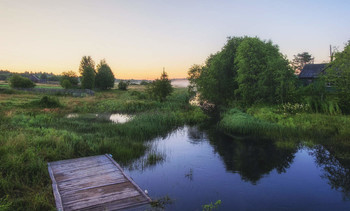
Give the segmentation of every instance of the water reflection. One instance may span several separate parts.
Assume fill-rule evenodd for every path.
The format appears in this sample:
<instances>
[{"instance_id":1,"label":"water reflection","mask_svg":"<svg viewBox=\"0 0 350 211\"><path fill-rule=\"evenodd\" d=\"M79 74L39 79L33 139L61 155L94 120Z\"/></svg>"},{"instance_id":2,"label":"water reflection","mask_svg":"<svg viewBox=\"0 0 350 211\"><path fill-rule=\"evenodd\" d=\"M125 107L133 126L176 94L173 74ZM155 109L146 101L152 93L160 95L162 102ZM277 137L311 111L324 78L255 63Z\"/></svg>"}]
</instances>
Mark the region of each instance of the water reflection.
<instances>
[{"instance_id":1,"label":"water reflection","mask_svg":"<svg viewBox=\"0 0 350 211\"><path fill-rule=\"evenodd\" d=\"M315 147L314 151L312 153L315 157L315 159L318 165L323 168L323 173L321 177L327 180L332 189L339 190L342 194L344 200L350 200L350 166L348 162L342 161L334 156L324 147L319 145Z\"/></svg>"},{"instance_id":2,"label":"water reflection","mask_svg":"<svg viewBox=\"0 0 350 211\"><path fill-rule=\"evenodd\" d=\"M214 131L210 131L209 134L209 140L216 152L220 155L224 162L227 171L239 173L242 179L242 180L251 182L252 184L256 184L260 179L269 174L272 170L276 170L279 174L285 172L290 166L295 156L293 155L297 152L297 148L277 148L275 144L271 141L265 140L250 139L246 138L244 139L236 138L236 139ZM190 140L193 136L189 136Z\"/></svg>"},{"instance_id":3,"label":"water reflection","mask_svg":"<svg viewBox=\"0 0 350 211\"><path fill-rule=\"evenodd\" d=\"M92 114L90 113L86 114L82 114L72 113L65 116L68 118L79 118L88 120L103 121L110 121L114 123L118 123L120 124L125 123L131 120L133 117L132 115L122 114L117 113L113 114Z\"/></svg>"},{"instance_id":4,"label":"water reflection","mask_svg":"<svg viewBox=\"0 0 350 211\"><path fill-rule=\"evenodd\" d=\"M219 210L279 210L283 209L292 210L341 210L350 209L350 202L342 200L341 192L347 197L349 192L349 168L343 165L320 148L315 150L304 148L288 148L280 149L272 142L254 139L229 137L214 131L202 131L195 127L185 127L170 133L167 137L159 138L149 142L149 151L140 159L125 167L127 172L143 189L147 189L152 198L168 196L175 201L172 205L166 205L166 210L201 210L201 206L220 199L222 203ZM151 154L155 154L153 163L148 161ZM162 155L164 159L157 159L158 155ZM315 157L318 164L315 163Z\"/></svg>"}]
</instances>

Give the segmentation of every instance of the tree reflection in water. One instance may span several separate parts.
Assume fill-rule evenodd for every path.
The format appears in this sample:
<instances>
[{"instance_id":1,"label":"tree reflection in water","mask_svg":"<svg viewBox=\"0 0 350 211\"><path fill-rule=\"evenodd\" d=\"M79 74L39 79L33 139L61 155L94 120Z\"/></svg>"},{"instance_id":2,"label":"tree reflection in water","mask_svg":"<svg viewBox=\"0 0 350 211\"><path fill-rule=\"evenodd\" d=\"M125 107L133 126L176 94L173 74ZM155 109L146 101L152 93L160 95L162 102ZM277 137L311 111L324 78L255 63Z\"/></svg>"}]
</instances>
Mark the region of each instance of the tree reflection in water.
<instances>
[{"instance_id":1,"label":"tree reflection in water","mask_svg":"<svg viewBox=\"0 0 350 211\"><path fill-rule=\"evenodd\" d=\"M350 201L350 163L344 160L338 159L329 152L324 146L317 145L312 153L314 155L317 165L323 169L323 174L321 177L328 180L328 184L334 189L343 193L343 200Z\"/></svg>"},{"instance_id":2,"label":"tree reflection in water","mask_svg":"<svg viewBox=\"0 0 350 211\"><path fill-rule=\"evenodd\" d=\"M272 141L246 138L243 139L239 138L234 138L215 132L209 132L209 140L218 154L222 157L227 171L231 171L240 174L242 180L255 184L262 178L270 173L274 168L279 173L284 173L290 166L295 156L293 155L297 152L297 148L278 148Z\"/></svg>"}]
</instances>

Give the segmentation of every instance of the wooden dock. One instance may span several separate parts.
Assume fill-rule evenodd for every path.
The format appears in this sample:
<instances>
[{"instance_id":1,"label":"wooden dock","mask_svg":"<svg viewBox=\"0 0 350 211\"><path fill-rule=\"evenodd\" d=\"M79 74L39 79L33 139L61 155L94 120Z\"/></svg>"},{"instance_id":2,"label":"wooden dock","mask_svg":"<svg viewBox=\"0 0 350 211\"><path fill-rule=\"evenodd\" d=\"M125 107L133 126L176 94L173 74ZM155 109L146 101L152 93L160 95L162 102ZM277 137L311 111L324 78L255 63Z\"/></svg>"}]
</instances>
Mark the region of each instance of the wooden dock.
<instances>
[{"instance_id":1,"label":"wooden dock","mask_svg":"<svg viewBox=\"0 0 350 211\"><path fill-rule=\"evenodd\" d=\"M124 209L147 204L151 202L151 200L144 192L131 178L124 174L122 168L107 154L105 155L95 156L75 159L65 160L48 163L48 169L52 182L52 186L57 209L66 211L71 210L115 210Z\"/></svg>"}]
</instances>

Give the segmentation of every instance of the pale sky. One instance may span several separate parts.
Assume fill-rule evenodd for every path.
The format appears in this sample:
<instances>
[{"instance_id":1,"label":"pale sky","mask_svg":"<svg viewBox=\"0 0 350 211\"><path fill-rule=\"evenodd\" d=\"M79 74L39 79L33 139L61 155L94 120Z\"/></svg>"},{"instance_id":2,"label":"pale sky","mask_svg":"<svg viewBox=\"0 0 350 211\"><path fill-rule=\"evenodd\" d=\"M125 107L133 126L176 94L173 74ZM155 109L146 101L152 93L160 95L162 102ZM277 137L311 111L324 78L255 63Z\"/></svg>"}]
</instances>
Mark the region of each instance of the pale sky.
<instances>
[{"instance_id":1,"label":"pale sky","mask_svg":"<svg viewBox=\"0 0 350 211\"><path fill-rule=\"evenodd\" d=\"M306 51L314 55L316 63L329 60L329 44L337 46L342 49L346 41L350 39L350 0L233 0L229 1L217 0L200 0L196 1L186 0L122 0L41 0L0 0L0 69L19 72L30 71L37 72L41 71L59 73L70 70L77 72L82 56L90 54L97 64L101 59L105 59L112 69L116 78L131 79L152 79L159 77L164 66L170 78L185 78L188 70L194 64L203 64L209 55L218 51L224 46L227 36L257 36L264 40L271 40L280 47L281 52L291 58L298 53Z\"/></svg>"}]
</instances>

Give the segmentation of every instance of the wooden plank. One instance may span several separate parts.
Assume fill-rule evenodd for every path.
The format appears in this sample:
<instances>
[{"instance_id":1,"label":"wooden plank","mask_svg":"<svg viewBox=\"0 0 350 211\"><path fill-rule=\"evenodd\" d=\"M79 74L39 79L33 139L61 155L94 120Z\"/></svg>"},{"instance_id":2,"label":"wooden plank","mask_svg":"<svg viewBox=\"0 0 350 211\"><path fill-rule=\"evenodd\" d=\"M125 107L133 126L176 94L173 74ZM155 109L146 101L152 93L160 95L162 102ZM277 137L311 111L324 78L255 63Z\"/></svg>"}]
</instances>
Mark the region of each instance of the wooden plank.
<instances>
[{"instance_id":1,"label":"wooden plank","mask_svg":"<svg viewBox=\"0 0 350 211\"><path fill-rule=\"evenodd\" d=\"M68 172L63 174L59 174L55 175L56 181L59 182L68 181L73 179L80 178L89 177L97 175L103 175L111 172L115 172L117 174L121 174L120 170L113 168L106 169L108 168L104 169L101 169L97 171L93 170L87 170L79 172L71 173Z\"/></svg>"},{"instance_id":2,"label":"wooden plank","mask_svg":"<svg viewBox=\"0 0 350 211\"><path fill-rule=\"evenodd\" d=\"M116 174L113 172L107 174L90 177L80 178L75 179L66 181L64 182L60 182L58 185L59 191L60 189L61 194L65 194L66 191L69 191L81 189L90 187L101 186L106 184L119 183L126 182L127 180L124 176L119 174Z\"/></svg>"},{"instance_id":3,"label":"wooden plank","mask_svg":"<svg viewBox=\"0 0 350 211\"><path fill-rule=\"evenodd\" d=\"M52 184L53 192L55 200L56 208L59 210L63 210L62 200L60 194L58 190L58 187L53 173L52 169L50 165L50 163L48 163L48 169L50 177L52 181Z\"/></svg>"},{"instance_id":4,"label":"wooden plank","mask_svg":"<svg viewBox=\"0 0 350 211\"><path fill-rule=\"evenodd\" d=\"M56 177L57 180L59 177L65 175L63 176L75 175L84 174L88 172L96 172L105 170L116 169L114 168L112 163L104 163L106 164L90 167L92 168L87 167L83 168L72 169L70 170L57 172L54 168L53 171Z\"/></svg>"},{"instance_id":5,"label":"wooden plank","mask_svg":"<svg viewBox=\"0 0 350 211\"><path fill-rule=\"evenodd\" d=\"M57 165L61 165L72 164L76 162L81 162L79 163L88 162L95 162L97 160L106 160L106 156L102 155L98 155L96 156L92 156L88 157L78 158L73 159L65 160L50 162L50 165L53 167Z\"/></svg>"},{"instance_id":6,"label":"wooden plank","mask_svg":"<svg viewBox=\"0 0 350 211\"><path fill-rule=\"evenodd\" d=\"M110 210L117 210L134 207L143 205L148 203L150 202L141 195L138 196L132 197L131 197L121 200L119 200L102 204L92 206L84 208L84 211L91 211ZM139 209L142 210L147 210L145 209Z\"/></svg>"},{"instance_id":7,"label":"wooden plank","mask_svg":"<svg viewBox=\"0 0 350 211\"><path fill-rule=\"evenodd\" d=\"M133 179L126 175L123 171L119 164L114 161L108 154L105 154L106 157L110 159L112 163L114 163L121 172L135 187L146 199L147 197L147 200L149 200L150 203L152 201L148 195L133 181Z\"/></svg>"},{"instance_id":8,"label":"wooden plank","mask_svg":"<svg viewBox=\"0 0 350 211\"><path fill-rule=\"evenodd\" d=\"M77 169L92 168L97 166L107 164L111 162L108 160L101 160L99 161L94 162L90 161L82 162L83 163L76 162L72 164L56 165L52 167L53 170L55 174L57 173L61 173L61 172L73 170Z\"/></svg>"}]
</instances>

